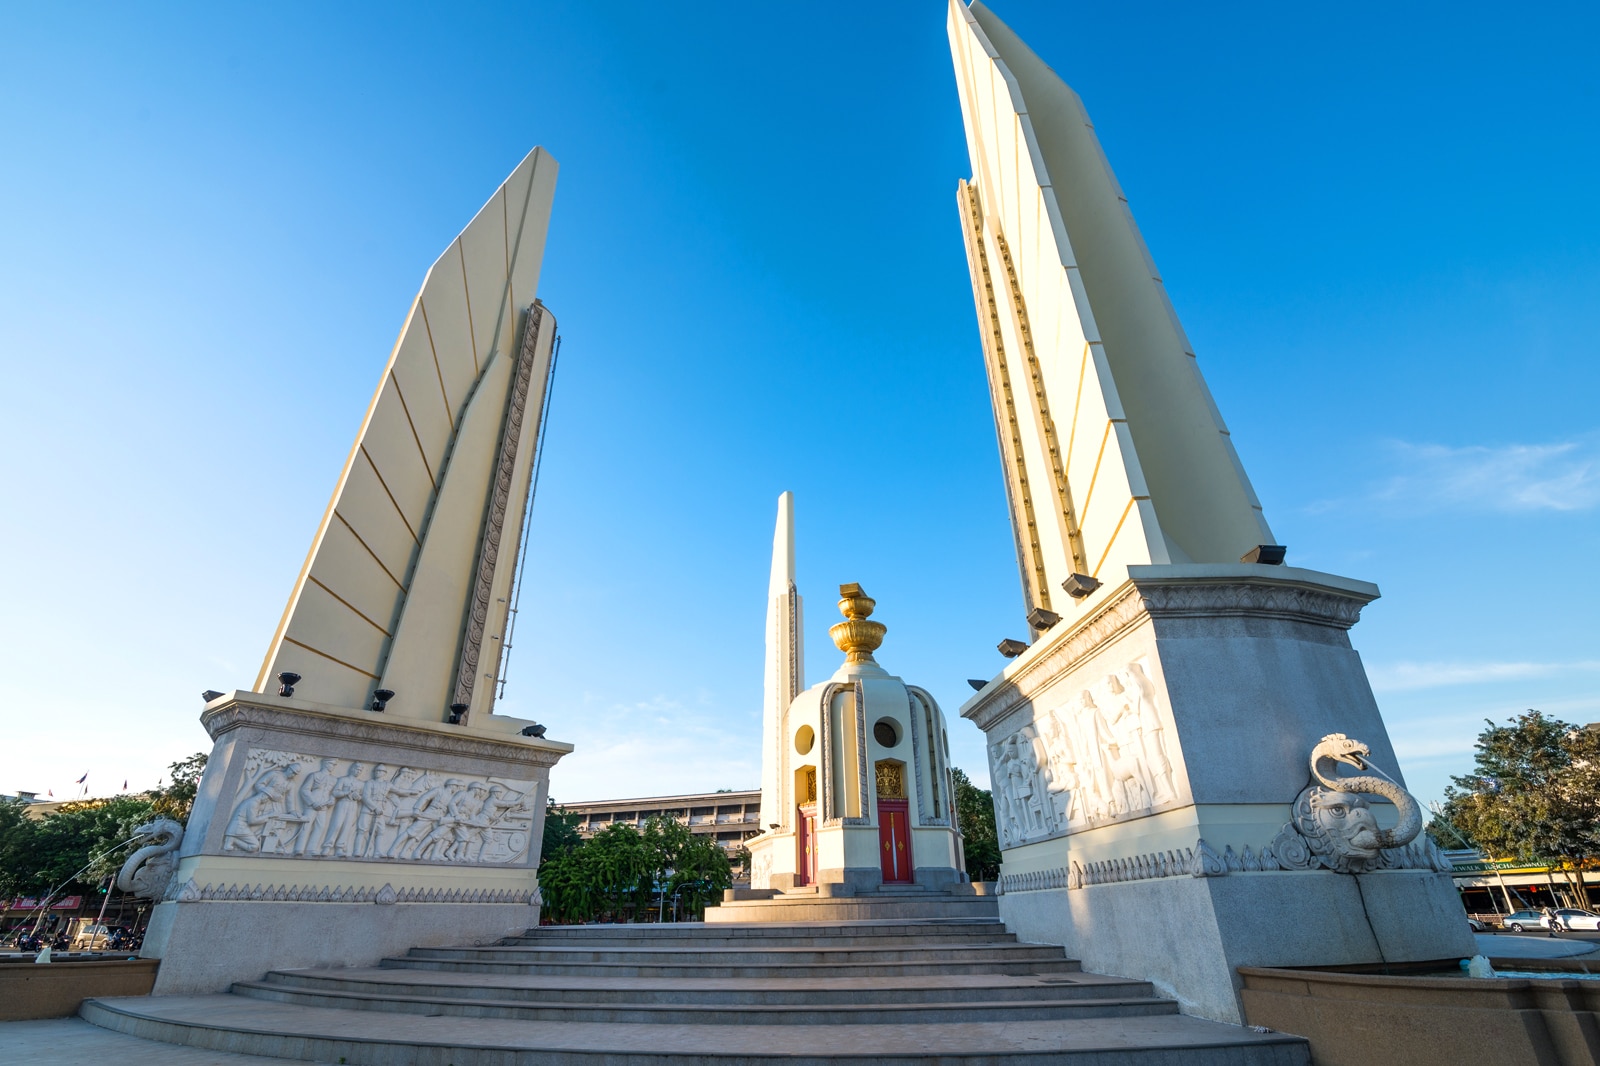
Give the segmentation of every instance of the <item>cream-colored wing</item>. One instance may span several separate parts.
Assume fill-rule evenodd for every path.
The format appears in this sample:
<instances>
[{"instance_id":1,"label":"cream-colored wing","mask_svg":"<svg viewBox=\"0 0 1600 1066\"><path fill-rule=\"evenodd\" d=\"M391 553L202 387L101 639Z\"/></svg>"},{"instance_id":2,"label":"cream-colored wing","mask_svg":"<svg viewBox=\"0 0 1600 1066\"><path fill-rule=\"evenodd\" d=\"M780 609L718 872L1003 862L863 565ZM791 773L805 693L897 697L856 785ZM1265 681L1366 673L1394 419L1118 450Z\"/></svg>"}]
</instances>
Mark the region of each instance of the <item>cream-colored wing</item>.
<instances>
[{"instance_id":1,"label":"cream-colored wing","mask_svg":"<svg viewBox=\"0 0 1600 1066\"><path fill-rule=\"evenodd\" d=\"M959 201L1028 608L1043 607L1065 614L1087 608L1123 581L1129 564L1238 561L1246 551L1273 538L1130 211L1078 96L985 6L950 0L948 27L973 175L960 186ZM1064 596L1061 583L1075 572L1097 578L1103 591L1077 600Z\"/></svg>"},{"instance_id":2,"label":"cream-colored wing","mask_svg":"<svg viewBox=\"0 0 1600 1066\"><path fill-rule=\"evenodd\" d=\"M375 688L395 690L389 714L439 721L457 701L480 713L489 710L521 528L553 351L555 322L535 298L558 166L542 148L530 152L428 271L384 371L256 681L256 691L274 690L281 671L300 674L295 697L345 707L365 707Z\"/></svg>"}]
</instances>

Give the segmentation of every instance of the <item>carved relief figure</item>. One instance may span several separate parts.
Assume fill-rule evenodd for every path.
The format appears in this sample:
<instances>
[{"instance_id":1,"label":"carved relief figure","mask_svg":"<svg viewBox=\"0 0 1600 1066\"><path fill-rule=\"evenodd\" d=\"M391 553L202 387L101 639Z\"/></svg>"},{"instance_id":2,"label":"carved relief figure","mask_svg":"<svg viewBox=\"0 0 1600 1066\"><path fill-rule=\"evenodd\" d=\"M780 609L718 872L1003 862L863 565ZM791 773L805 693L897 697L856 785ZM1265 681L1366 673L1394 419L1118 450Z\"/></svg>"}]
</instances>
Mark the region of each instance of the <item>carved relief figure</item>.
<instances>
[{"instance_id":1,"label":"carved relief figure","mask_svg":"<svg viewBox=\"0 0 1600 1066\"><path fill-rule=\"evenodd\" d=\"M268 853L287 851L286 839L293 839L293 828L301 820L288 810L286 801L291 789L290 780L299 774L299 765L292 762L283 767L271 769L257 780L249 796L238 805L225 832L224 849Z\"/></svg>"},{"instance_id":2,"label":"carved relief figure","mask_svg":"<svg viewBox=\"0 0 1600 1066\"><path fill-rule=\"evenodd\" d=\"M393 840L397 798L414 795L420 790L408 787L399 782L401 771L397 769L391 775L388 767L380 765L374 768L371 779L363 785L360 797L361 808L357 821L356 854L368 857L378 857Z\"/></svg>"},{"instance_id":3,"label":"carved relief figure","mask_svg":"<svg viewBox=\"0 0 1600 1066\"><path fill-rule=\"evenodd\" d=\"M327 830L332 811L332 793L336 780L335 770L338 765L338 759L326 758L321 760L320 768L305 777L300 786L299 792L300 808L307 816L307 820L301 824L295 847L296 854L318 854Z\"/></svg>"},{"instance_id":4,"label":"carved relief figure","mask_svg":"<svg viewBox=\"0 0 1600 1066\"><path fill-rule=\"evenodd\" d=\"M1156 802L1165 802L1175 798L1176 794L1172 779L1172 766L1166 751L1165 730L1156 705L1155 686L1144 673L1142 662L1135 660L1129 664L1123 675L1127 689L1133 694L1142 736L1143 749L1149 774L1154 786Z\"/></svg>"},{"instance_id":5,"label":"carved relief figure","mask_svg":"<svg viewBox=\"0 0 1600 1066\"><path fill-rule=\"evenodd\" d=\"M451 778L425 791L413 803L410 823L396 839L386 857L411 858L420 850L422 843L433 835L439 824L447 815L450 801L454 789L460 787L461 781Z\"/></svg>"},{"instance_id":6,"label":"carved relief figure","mask_svg":"<svg viewBox=\"0 0 1600 1066\"><path fill-rule=\"evenodd\" d=\"M364 783L361 779L366 767L360 763L352 763L345 776L336 780L332 790L334 805L330 828L319 853L323 855L331 854L341 858L350 856L353 849L357 824L362 807L361 799Z\"/></svg>"},{"instance_id":7,"label":"carved relief figure","mask_svg":"<svg viewBox=\"0 0 1600 1066\"><path fill-rule=\"evenodd\" d=\"M1112 784L1112 801L1118 813L1146 812L1153 806L1153 788L1145 768L1141 733L1137 715L1117 675L1113 674L1105 679L1112 701L1106 710L1097 709L1106 725L1103 749L1109 779ZM1092 698L1085 692L1084 699L1092 707Z\"/></svg>"},{"instance_id":8,"label":"carved relief figure","mask_svg":"<svg viewBox=\"0 0 1600 1066\"><path fill-rule=\"evenodd\" d=\"M999 832L1006 847L1052 835L1089 828L1115 820L1142 815L1179 798L1156 688L1140 657L1103 676L1072 699L1036 713L1033 723L1020 726L1013 734L990 745L991 778Z\"/></svg>"},{"instance_id":9,"label":"carved relief figure","mask_svg":"<svg viewBox=\"0 0 1600 1066\"><path fill-rule=\"evenodd\" d=\"M224 835L223 850L311 857L437 862L512 863L527 858L533 838L535 786L533 782L439 779L420 769L376 764L369 775L364 763L284 752L252 751L246 760L244 798L236 803ZM315 763L318 769L301 778L300 765Z\"/></svg>"}]
</instances>

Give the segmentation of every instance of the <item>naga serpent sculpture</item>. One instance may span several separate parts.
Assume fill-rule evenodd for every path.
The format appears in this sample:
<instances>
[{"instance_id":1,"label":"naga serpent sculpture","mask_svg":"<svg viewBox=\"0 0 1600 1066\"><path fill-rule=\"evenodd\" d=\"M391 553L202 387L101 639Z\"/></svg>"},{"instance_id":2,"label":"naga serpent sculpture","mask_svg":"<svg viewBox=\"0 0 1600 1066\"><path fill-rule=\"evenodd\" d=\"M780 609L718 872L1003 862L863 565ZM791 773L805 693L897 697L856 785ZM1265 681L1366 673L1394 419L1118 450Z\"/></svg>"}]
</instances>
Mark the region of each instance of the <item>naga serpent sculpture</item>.
<instances>
[{"instance_id":1,"label":"naga serpent sculpture","mask_svg":"<svg viewBox=\"0 0 1600 1066\"><path fill-rule=\"evenodd\" d=\"M137 897L161 900L178 865L173 854L182 843L184 827L172 819L160 818L136 828L135 833L138 837L151 839L152 843L138 849L128 858L117 875L116 884L119 889Z\"/></svg>"},{"instance_id":2,"label":"naga serpent sculpture","mask_svg":"<svg viewBox=\"0 0 1600 1066\"><path fill-rule=\"evenodd\" d=\"M1385 866L1384 850L1406 847L1420 834L1423 823L1419 804L1407 791L1371 764L1369 747L1342 734L1328 734L1311 750L1310 771L1319 784L1306 787L1294 803L1294 821L1283 828L1272 846L1282 865L1292 869L1309 869L1320 865L1342 873L1362 873ZM1374 794L1393 802L1401 814L1397 826L1391 830L1380 829L1365 795ZM1336 773L1340 762L1373 775L1340 777Z\"/></svg>"}]
</instances>

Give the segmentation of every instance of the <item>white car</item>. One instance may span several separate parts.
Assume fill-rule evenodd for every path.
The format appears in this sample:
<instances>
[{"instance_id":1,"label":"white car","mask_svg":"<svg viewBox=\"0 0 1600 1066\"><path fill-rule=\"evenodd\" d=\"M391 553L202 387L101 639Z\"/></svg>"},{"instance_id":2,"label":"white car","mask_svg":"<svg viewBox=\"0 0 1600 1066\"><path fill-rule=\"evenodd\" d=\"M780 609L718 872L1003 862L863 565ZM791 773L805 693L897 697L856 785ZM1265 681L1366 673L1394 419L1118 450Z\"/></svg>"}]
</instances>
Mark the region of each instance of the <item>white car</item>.
<instances>
[{"instance_id":1,"label":"white car","mask_svg":"<svg viewBox=\"0 0 1600 1066\"><path fill-rule=\"evenodd\" d=\"M1558 909L1556 913L1564 930L1584 930L1593 931L1600 930L1600 914L1580 909ZM1541 911L1521 911L1506 917L1502 923L1504 928L1516 932L1531 928L1550 928L1550 921Z\"/></svg>"},{"instance_id":2,"label":"white car","mask_svg":"<svg viewBox=\"0 0 1600 1066\"><path fill-rule=\"evenodd\" d=\"M1558 909L1556 913L1563 929L1570 930L1600 931L1600 914L1591 911L1580 909ZM1540 925L1548 929L1549 923L1548 919L1541 917Z\"/></svg>"}]
</instances>

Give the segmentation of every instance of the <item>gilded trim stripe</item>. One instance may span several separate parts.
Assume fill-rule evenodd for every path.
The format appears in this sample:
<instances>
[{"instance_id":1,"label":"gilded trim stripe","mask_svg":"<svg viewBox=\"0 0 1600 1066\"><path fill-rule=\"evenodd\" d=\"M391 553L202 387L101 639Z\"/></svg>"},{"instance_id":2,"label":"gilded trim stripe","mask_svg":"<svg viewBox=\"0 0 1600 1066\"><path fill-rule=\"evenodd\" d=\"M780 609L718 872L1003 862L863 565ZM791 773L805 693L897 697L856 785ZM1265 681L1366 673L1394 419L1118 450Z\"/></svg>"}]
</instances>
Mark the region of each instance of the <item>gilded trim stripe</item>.
<instances>
[{"instance_id":1,"label":"gilded trim stripe","mask_svg":"<svg viewBox=\"0 0 1600 1066\"><path fill-rule=\"evenodd\" d=\"M308 574L308 580L314 584L352 612L371 625L386 637L392 637L391 633L385 628L346 600L314 576Z\"/></svg>"},{"instance_id":2,"label":"gilded trim stripe","mask_svg":"<svg viewBox=\"0 0 1600 1066\"><path fill-rule=\"evenodd\" d=\"M384 572L396 585L403 593L408 592L407 588L387 567L344 516L335 510L334 515L373 559Z\"/></svg>"},{"instance_id":3,"label":"gilded trim stripe","mask_svg":"<svg viewBox=\"0 0 1600 1066\"><path fill-rule=\"evenodd\" d=\"M335 663L348 669L361 674L375 681L380 679L377 675L342 660L323 651L288 636L284 636L284 641Z\"/></svg>"}]
</instances>

